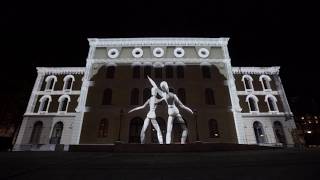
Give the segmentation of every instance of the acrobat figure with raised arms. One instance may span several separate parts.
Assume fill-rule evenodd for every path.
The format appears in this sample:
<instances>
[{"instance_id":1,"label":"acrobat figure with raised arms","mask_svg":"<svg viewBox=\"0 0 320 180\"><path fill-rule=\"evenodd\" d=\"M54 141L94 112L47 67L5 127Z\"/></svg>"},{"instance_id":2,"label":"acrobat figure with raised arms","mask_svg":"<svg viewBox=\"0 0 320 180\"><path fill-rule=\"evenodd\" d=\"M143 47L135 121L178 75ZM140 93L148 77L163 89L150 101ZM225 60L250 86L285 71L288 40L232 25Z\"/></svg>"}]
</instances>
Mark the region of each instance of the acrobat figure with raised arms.
<instances>
[{"instance_id":1,"label":"acrobat figure with raised arms","mask_svg":"<svg viewBox=\"0 0 320 180\"><path fill-rule=\"evenodd\" d=\"M148 104L149 106L149 111L146 118L145 118L143 126L140 134L141 144L144 144L145 142L145 133L150 122L151 120L151 123L157 132L157 136L158 138L159 144L163 144L163 137L159 126L156 120L156 116L155 111L158 103L164 99L160 99L156 98L157 92L159 91L156 86L151 89L151 96L144 104L144 105L137 107L129 111L128 113L130 113L137 110L145 108Z\"/></svg>"},{"instance_id":2,"label":"acrobat figure with raised arms","mask_svg":"<svg viewBox=\"0 0 320 180\"><path fill-rule=\"evenodd\" d=\"M179 99L175 93L169 92L169 88L167 82L163 80L160 84L161 91L159 88L158 88L160 96L164 99L168 107L168 120L167 125L166 140L166 144L170 144L171 142L171 136L173 125L173 120L175 120L176 119L181 126L182 129L181 144L185 144L187 138L188 130L184 121L177 107L175 106L177 105L183 109L184 109L192 114L193 114L193 111L189 108L184 105ZM157 87L153 80L152 79L148 77L149 80L153 86L153 87Z\"/></svg>"}]
</instances>

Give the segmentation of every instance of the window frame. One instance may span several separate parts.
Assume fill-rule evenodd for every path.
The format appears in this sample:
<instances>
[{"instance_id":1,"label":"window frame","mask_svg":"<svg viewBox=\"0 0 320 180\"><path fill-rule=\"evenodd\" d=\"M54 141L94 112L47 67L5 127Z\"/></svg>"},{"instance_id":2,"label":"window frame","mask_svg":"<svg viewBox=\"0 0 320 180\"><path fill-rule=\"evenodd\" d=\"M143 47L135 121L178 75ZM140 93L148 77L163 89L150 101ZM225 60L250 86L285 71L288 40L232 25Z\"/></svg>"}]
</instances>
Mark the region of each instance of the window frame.
<instances>
[{"instance_id":1,"label":"window frame","mask_svg":"<svg viewBox=\"0 0 320 180\"><path fill-rule=\"evenodd\" d=\"M260 111L258 102L259 102L258 98L254 95L251 94L246 97L246 101L248 104L249 109L250 113L259 113ZM255 108L256 110L253 111L250 104L249 99L253 99Z\"/></svg>"},{"instance_id":2,"label":"window frame","mask_svg":"<svg viewBox=\"0 0 320 180\"><path fill-rule=\"evenodd\" d=\"M54 90L54 88L57 81L57 77L54 75L49 75L51 76L47 76L45 80L46 84L44 91L49 92L55 91ZM49 90L50 84L48 84L48 81L52 82L52 88L50 89ZM52 81L53 79L53 83Z\"/></svg>"},{"instance_id":3,"label":"window frame","mask_svg":"<svg viewBox=\"0 0 320 180\"><path fill-rule=\"evenodd\" d=\"M75 80L74 76L72 75L68 75L64 77L63 82L64 80L63 91L68 92L72 91L73 84ZM67 84L66 83L71 79L72 79L70 83L70 88L68 89L66 88Z\"/></svg>"},{"instance_id":4,"label":"window frame","mask_svg":"<svg viewBox=\"0 0 320 180\"><path fill-rule=\"evenodd\" d=\"M58 113L67 113L69 104L71 100L69 95L64 95L60 96L58 100L59 104L58 109ZM63 104L63 103L66 98L67 100L65 110L62 110Z\"/></svg>"},{"instance_id":5,"label":"window frame","mask_svg":"<svg viewBox=\"0 0 320 180\"><path fill-rule=\"evenodd\" d=\"M46 95L42 96L39 100L40 104L39 103L38 113L48 113L48 112L50 106L50 102L51 104L52 99L50 95ZM48 99L48 103L46 109L44 110L43 111L44 107L44 103L43 105L45 99Z\"/></svg>"},{"instance_id":6,"label":"window frame","mask_svg":"<svg viewBox=\"0 0 320 180\"><path fill-rule=\"evenodd\" d=\"M241 81L243 82L244 88L246 92L250 92L254 91L253 80L253 79L250 75L246 74L244 76L243 74ZM248 89L246 85L246 80L248 80L249 86L252 87Z\"/></svg>"}]
</instances>

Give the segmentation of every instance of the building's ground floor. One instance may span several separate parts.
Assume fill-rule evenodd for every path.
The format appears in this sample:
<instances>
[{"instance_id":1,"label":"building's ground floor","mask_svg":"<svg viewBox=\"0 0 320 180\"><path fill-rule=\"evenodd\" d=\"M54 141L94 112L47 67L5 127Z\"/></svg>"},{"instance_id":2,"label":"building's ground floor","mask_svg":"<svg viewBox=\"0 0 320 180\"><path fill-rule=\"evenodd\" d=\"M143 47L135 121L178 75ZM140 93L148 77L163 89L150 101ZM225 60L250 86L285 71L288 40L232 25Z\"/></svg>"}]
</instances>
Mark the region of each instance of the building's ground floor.
<instances>
[{"instance_id":1,"label":"building's ground floor","mask_svg":"<svg viewBox=\"0 0 320 180\"><path fill-rule=\"evenodd\" d=\"M68 151L68 145L76 144L115 144L116 142L127 143L140 143L141 130L145 120L142 112L129 114L125 111L117 112L118 111L111 112L106 111L99 113L85 113L83 117L84 119L78 143L71 138L76 135L75 131L79 116L64 117L62 116L26 116L23 121L13 150L55 150L58 145ZM267 146L293 146L294 143L292 131L294 128L293 120L288 120L283 116L261 116L239 115L235 125L233 118L233 114L228 111L223 112L215 111L200 111L199 114L193 115L182 113L184 119L188 129L187 143L201 142L206 143L222 143L245 144L257 144ZM166 142L167 118L166 112L159 110L156 120L161 130L161 134L164 142ZM174 120L173 123L172 137L171 144L180 144L182 132L181 124ZM157 132L150 122L145 134L147 144L158 144Z\"/></svg>"}]
</instances>

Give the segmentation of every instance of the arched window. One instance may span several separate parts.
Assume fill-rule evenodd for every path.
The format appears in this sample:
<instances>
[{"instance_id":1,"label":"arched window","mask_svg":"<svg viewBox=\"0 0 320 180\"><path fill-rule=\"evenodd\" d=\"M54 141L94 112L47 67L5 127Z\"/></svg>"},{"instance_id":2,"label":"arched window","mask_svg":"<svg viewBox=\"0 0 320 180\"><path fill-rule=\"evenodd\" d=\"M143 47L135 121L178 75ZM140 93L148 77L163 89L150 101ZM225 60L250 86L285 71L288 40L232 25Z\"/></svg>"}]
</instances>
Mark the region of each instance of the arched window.
<instances>
[{"instance_id":1,"label":"arched window","mask_svg":"<svg viewBox=\"0 0 320 180\"><path fill-rule=\"evenodd\" d=\"M109 66L107 67L106 78L109 79L113 79L114 78L115 70L115 66Z\"/></svg>"},{"instance_id":2,"label":"arched window","mask_svg":"<svg viewBox=\"0 0 320 180\"><path fill-rule=\"evenodd\" d=\"M219 133L217 120L213 119L211 119L208 121L209 133L209 137L212 138L217 138L219 137Z\"/></svg>"},{"instance_id":3,"label":"arched window","mask_svg":"<svg viewBox=\"0 0 320 180\"><path fill-rule=\"evenodd\" d=\"M281 143L286 144L286 140L285 135L282 124L278 121L276 121L273 123L273 127L277 143Z\"/></svg>"},{"instance_id":4,"label":"arched window","mask_svg":"<svg viewBox=\"0 0 320 180\"><path fill-rule=\"evenodd\" d=\"M178 97L183 104L186 104L186 94L185 89L181 88L179 88L177 94Z\"/></svg>"},{"instance_id":5,"label":"arched window","mask_svg":"<svg viewBox=\"0 0 320 180\"><path fill-rule=\"evenodd\" d=\"M184 78L184 67L182 65L178 65L177 68L177 78L180 79Z\"/></svg>"},{"instance_id":6,"label":"arched window","mask_svg":"<svg viewBox=\"0 0 320 180\"><path fill-rule=\"evenodd\" d=\"M252 81L253 83L253 78L249 75L244 75L242 78L242 80L244 84L245 90L248 91L252 91L253 90L253 86Z\"/></svg>"},{"instance_id":7,"label":"arched window","mask_svg":"<svg viewBox=\"0 0 320 180\"><path fill-rule=\"evenodd\" d=\"M38 121L34 124L33 129L31 134L30 143L31 144L38 144L40 143L40 139L43 126L43 123L40 121Z\"/></svg>"},{"instance_id":8,"label":"arched window","mask_svg":"<svg viewBox=\"0 0 320 180\"><path fill-rule=\"evenodd\" d=\"M160 128L162 135L162 137L164 137L166 136L166 124L164 119L160 117L156 117L156 120ZM157 144L159 143L158 139L157 132L154 128L155 127L151 126L152 130L151 128L151 139L152 143L157 143ZM162 138L164 139L166 138Z\"/></svg>"},{"instance_id":9,"label":"arched window","mask_svg":"<svg viewBox=\"0 0 320 180\"><path fill-rule=\"evenodd\" d=\"M205 91L205 100L206 104L210 105L214 105L215 104L214 91L212 89L208 88L206 88Z\"/></svg>"},{"instance_id":10,"label":"arched window","mask_svg":"<svg viewBox=\"0 0 320 180\"><path fill-rule=\"evenodd\" d=\"M263 127L261 123L257 121L256 120L253 124L253 127L256 139L257 144L266 143L265 135Z\"/></svg>"},{"instance_id":11,"label":"arched window","mask_svg":"<svg viewBox=\"0 0 320 180\"><path fill-rule=\"evenodd\" d=\"M248 102L249 110L252 112L259 111L258 104L258 99L257 97L253 95L249 95L248 97L247 95L246 102Z\"/></svg>"},{"instance_id":12,"label":"arched window","mask_svg":"<svg viewBox=\"0 0 320 180\"><path fill-rule=\"evenodd\" d=\"M50 144L60 144L61 139L63 130L63 123L61 122L57 122L54 127L52 131L52 134L50 140Z\"/></svg>"},{"instance_id":13,"label":"arched window","mask_svg":"<svg viewBox=\"0 0 320 180\"><path fill-rule=\"evenodd\" d=\"M58 112L67 112L68 105L70 101L70 97L67 95L63 95L58 99L59 105Z\"/></svg>"},{"instance_id":14,"label":"arched window","mask_svg":"<svg viewBox=\"0 0 320 180\"><path fill-rule=\"evenodd\" d=\"M54 86L57 80L57 77L53 75L51 75L47 77L45 81L46 81L45 91L46 89L46 91L50 91L54 90Z\"/></svg>"},{"instance_id":15,"label":"arched window","mask_svg":"<svg viewBox=\"0 0 320 180\"><path fill-rule=\"evenodd\" d=\"M39 109L38 112L48 112L49 106L52 99L51 100L51 96L45 95L46 96L42 96L39 101L40 103Z\"/></svg>"},{"instance_id":16,"label":"arched window","mask_svg":"<svg viewBox=\"0 0 320 180\"><path fill-rule=\"evenodd\" d=\"M152 67L148 65L146 66L144 66L144 78L147 78L147 76L152 77Z\"/></svg>"},{"instance_id":17,"label":"arched window","mask_svg":"<svg viewBox=\"0 0 320 180\"><path fill-rule=\"evenodd\" d=\"M169 78L167 79L172 78L173 78L173 66L167 65L166 67L165 65L166 78Z\"/></svg>"},{"instance_id":18,"label":"arched window","mask_svg":"<svg viewBox=\"0 0 320 180\"><path fill-rule=\"evenodd\" d=\"M74 80L74 76L72 75L68 75L63 79L64 81L64 83L63 90L68 91L69 91L73 88L72 87Z\"/></svg>"},{"instance_id":19,"label":"arched window","mask_svg":"<svg viewBox=\"0 0 320 180\"><path fill-rule=\"evenodd\" d=\"M143 103L147 101L151 96L151 92L150 88L145 88L143 91Z\"/></svg>"},{"instance_id":20,"label":"arched window","mask_svg":"<svg viewBox=\"0 0 320 180\"><path fill-rule=\"evenodd\" d=\"M268 105L269 109L270 112L274 111L278 111L277 102L276 104L277 100L273 95L267 95L265 99L265 101Z\"/></svg>"},{"instance_id":21,"label":"arched window","mask_svg":"<svg viewBox=\"0 0 320 180\"><path fill-rule=\"evenodd\" d=\"M270 84L271 78L269 76L265 75L261 75L259 78L260 83L261 82L263 89L264 90L271 90L271 85Z\"/></svg>"},{"instance_id":22,"label":"arched window","mask_svg":"<svg viewBox=\"0 0 320 180\"><path fill-rule=\"evenodd\" d=\"M109 88L105 89L105 90L103 94L103 99L102 104L105 105L111 105L112 99L112 90Z\"/></svg>"},{"instance_id":23,"label":"arched window","mask_svg":"<svg viewBox=\"0 0 320 180\"><path fill-rule=\"evenodd\" d=\"M160 67L156 67L154 68L155 72L155 78L161 79L162 77L162 69L164 68Z\"/></svg>"},{"instance_id":24,"label":"arched window","mask_svg":"<svg viewBox=\"0 0 320 180\"><path fill-rule=\"evenodd\" d=\"M140 66L137 66L137 65L133 67L133 78L135 79L139 79L140 77Z\"/></svg>"},{"instance_id":25,"label":"arched window","mask_svg":"<svg viewBox=\"0 0 320 180\"><path fill-rule=\"evenodd\" d=\"M208 79L212 78L211 77L211 70L209 66L203 65L205 66L201 66L202 72L202 74L203 78Z\"/></svg>"},{"instance_id":26,"label":"arched window","mask_svg":"<svg viewBox=\"0 0 320 180\"><path fill-rule=\"evenodd\" d=\"M131 95L131 99L130 104L133 105L139 105L139 89L138 88L134 88L133 90L132 88Z\"/></svg>"},{"instance_id":27,"label":"arched window","mask_svg":"<svg viewBox=\"0 0 320 180\"><path fill-rule=\"evenodd\" d=\"M143 121L140 117L136 117L134 118L130 121L129 136L129 143L140 143L140 133L143 125Z\"/></svg>"},{"instance_id":28,"label":"arched window","mask_svg":"<svg viewBox=\"0 0 320 180\"><path fill-rule=\"evenodd\" d=\"M101 137L106 137L108 136L109 122L108 120L104 118L105 119L100 120L98 133L98 137L103 138Z\"/></svg>"}]
</instances>

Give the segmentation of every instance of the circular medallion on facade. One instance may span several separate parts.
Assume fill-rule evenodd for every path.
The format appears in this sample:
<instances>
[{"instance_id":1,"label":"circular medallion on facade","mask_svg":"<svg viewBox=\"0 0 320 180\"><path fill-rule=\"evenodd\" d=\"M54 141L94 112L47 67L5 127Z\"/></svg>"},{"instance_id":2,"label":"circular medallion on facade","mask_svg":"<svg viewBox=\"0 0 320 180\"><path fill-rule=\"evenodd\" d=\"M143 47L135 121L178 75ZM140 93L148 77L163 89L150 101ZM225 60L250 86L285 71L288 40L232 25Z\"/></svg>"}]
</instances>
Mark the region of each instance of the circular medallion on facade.
<instances>
[{"instance_id":1,"label":"circular medallion on facade","mask_svg":"<svg viewBox=\"0 0 320 180\"><path fill-rule=\"evenodd\" d=\"M117 58L119 55L119 51L117 49L113 48L109 50L108 53L108 57L113 58Z\"/></svg>"},{"instance_id":2,"label":"circular medallion on facade","mask_svg":"<svg viewBox=\"0 0 320 180\"><path fill-rule=\"evenodd\" d=\"M198 51L198 55L202 58L207 58L209 55L209 50L205 48L200 48Z\"/></svg>"},{"instance_id":3,"label":"circular medallion on facade","mask_svg":"<svg viewBox=\"0 0 320 180\"><path fill-rule=\"evenodd\" d=\"M184 56L185 52L183 48L176 48L175 47L174 52L175 57L180 58Z\"/></svg>"},{"instance_id":4,"label":"circular medallion on facade","mask_svg":"<svg viewBox=\"0 0 320 180\"><path fill-rule=\"evenodd\" d=\"M143 50L140 48L135 48L132 50L132 54L135 58L139 58L143 56Z\"/></svg>"},{"instance_id":5,"label":"circular medallion on facade","mask_svg":"<svg viewBox=\"0 0 320 180\"><path fill-rule=\"evenodd\" d=\"M158 47L156 48L154 48L153 50L153 54L155 57L159 57L158 58L163 56L164 54L164 50L162 48Z\"/></svg>"}]
</instances>

